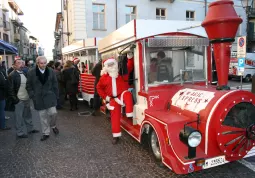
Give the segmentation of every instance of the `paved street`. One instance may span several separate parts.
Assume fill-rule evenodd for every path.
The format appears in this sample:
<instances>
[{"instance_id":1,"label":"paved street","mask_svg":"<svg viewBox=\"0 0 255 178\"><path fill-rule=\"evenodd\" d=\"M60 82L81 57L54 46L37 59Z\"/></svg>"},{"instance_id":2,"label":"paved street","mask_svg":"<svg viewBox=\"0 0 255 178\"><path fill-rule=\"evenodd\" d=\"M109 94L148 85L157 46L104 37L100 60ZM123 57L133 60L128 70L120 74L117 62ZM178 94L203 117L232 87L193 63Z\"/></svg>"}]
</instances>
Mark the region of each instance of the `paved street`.
<instances>
[{"instance_id":1,"label":"paved street","mask_svg":"<svg viewBox=\"0 0 255 178\"><path fill-rule=\"evenodd\" d=\"M238 86L240 90L241 88L241 84L240 79L231 79L233 80L229 80L228 83L228 84L231 88L232 89L237 89ZM251 91L251 82L242 82L242 89L245 90Z\"/></svg>"},{"instance_id":2,"label":"paved street","mask_svg":"<svg viewBox=\"0 0 255 178\"><path fill-rule=\"evenodd\" d=\"M160 178L164 177L207 178L248 178L255 177L255 173L238 162L231 163L218 167L187 175L176 175L166 168L159 167L154 161L148 150L140 145L126 133L123 133L121 144L114 146L111 143L111 134L109 121L105 117L78 116L77 112L71 112L68 110L59 111L59 122L60 135L57 136L51 135L49 139L44 142L39 141L40 134L29 135L29 139L17 139L15 135L15 130L0 132L0 178L37 177L49 178L53 177L62 178L80 178L78 177L99 178L122 178L126 177L139 178L156 177ZM79 111L83 111L87 110L84 104L80 107ZM8 122L13 127L12 117Z\"/></svg>"}]
</instances>

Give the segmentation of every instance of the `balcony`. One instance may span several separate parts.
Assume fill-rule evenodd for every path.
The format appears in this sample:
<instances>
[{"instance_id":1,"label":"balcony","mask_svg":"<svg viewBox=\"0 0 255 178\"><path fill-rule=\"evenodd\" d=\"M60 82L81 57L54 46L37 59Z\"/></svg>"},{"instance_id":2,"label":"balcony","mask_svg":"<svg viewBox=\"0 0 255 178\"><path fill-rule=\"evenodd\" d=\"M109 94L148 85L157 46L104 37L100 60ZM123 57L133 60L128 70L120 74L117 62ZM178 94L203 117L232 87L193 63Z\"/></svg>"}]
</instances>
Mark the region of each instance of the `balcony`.
<instances>
[{"instance_id":1,"label":"balcony","mask_svg":"<svg viewBox=\"0 0 255 178\"><path fill-rule=\"evenodd\" d=\"M7 8L3 3L0 7L2 10L2 11L7 12L9 12L8 8Z\"/></svg>"},{"instance_id":2,"label":"balcony","mask_svg":"<svg viewBox=\"0 0 255 178\"><path fill-rule=\"evenodd\" d=\"M248 17L251 18L255 18L255 8L249 8L249 10Z\"/></svg>"},{"instance_id":3,"label":"balcony","mask_svg":"<svg viewBox=\"0 0 255 178\"><path fill-rule=\"evenodd\" d=\"M11 20L13 24L17 26L21 25L21 23L22 23L18 17L13 17L15 18Z\"/></svg>"},{"instance_id":4,"label":"balcony","mask_svg":"<svg viewBox=\"0 0 255 178\"><path fill-rule=\"evenodd\" d=\"M3 21L3 29L6 31L10 31L11 30L10 27L10 23L7 21Z\"/></svg>"},{"instance_id":5,"label":"balcony","mask_svg":"<svg viewBox=\"0 0 255 178\"><path fill-rule=\"evenodd\" d=\"M15 42L19 42L20 40L20 34L16 33L14 35L14 40Z\"/></svg>"}]
</instances>

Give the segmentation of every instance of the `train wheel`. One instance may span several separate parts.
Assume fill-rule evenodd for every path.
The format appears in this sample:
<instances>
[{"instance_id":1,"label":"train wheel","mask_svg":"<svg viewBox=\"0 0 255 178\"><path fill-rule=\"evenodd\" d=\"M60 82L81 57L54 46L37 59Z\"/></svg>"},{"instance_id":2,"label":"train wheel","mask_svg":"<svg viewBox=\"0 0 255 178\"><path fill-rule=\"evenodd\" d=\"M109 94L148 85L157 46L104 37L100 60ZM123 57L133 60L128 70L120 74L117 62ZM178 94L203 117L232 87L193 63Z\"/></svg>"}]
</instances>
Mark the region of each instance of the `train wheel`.
<instances>
[{"instance_id":1,"label":"train wheel","mask_svg":"<svg viewBox=\"0 0 255 178\"><path fill-rule=\"evenodd\" d=\"M149 141L150 147L154 157L157 160L155 161L160 161L161 163L161 159L162 160L160 147L158 139L156 132L152 129L149 136Z\"/></svg>"},{"instance_id":2,"label":"train wheel","mask_svg":"<svg viewBox=\"0 0 255 178\"><path fill-rule=\"evenodd\" d=\"M217 130L217 138L219 146L221 150L227 157L231 159L236 157L241 158L245 156L248 152L255 144L255 108L253 104L251 103L242 102L232 107L228 114Z\"/></svg>"}]
</instances>

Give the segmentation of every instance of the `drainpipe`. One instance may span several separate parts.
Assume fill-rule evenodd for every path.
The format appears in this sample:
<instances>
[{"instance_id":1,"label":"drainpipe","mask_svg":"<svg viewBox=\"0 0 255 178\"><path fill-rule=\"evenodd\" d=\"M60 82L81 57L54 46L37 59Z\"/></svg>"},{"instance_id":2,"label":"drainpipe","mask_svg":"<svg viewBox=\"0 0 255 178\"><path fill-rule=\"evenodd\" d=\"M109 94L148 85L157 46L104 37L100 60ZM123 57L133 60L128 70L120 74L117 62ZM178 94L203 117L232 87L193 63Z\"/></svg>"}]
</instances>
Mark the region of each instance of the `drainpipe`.
<instances>
[{"instance_id":1,"label":"drainpipe","mask_svg":"<svg viewBox=\"0 0 255 178\"><path fill-rule=\"evenodd\" d=\"M207 0L205 0L205 16L206 18L207 10Z\"/></svg>"},{"instance_id":2,"label":"drainpipe","mask_svg":"<svg viewBox=\"0 0 255 178\"><path fill-rule=\"evenodd\" d=\"M116 9L116 31L118 28L118 15L117 17L118 13L118 0L115 1Z\"/></svg>"},{"instance_id":3,"label":"drainpipe","mask_svg":"<svg viewBox=\"0 0 255 178\"><path fill-rule=\"evenodd\" d=\"M64 15L63 10L63 0L61 0L61 33L63 32L63 13ZM61 34L61 35L60 49L61 51L61 60L63 64L62 48L64 47L64 43L63 45L64 41L63 34Z\"/></svg>"},{"instance_id":4,"label":"drainpipe","mask_svg":"<svg viewBox=\"0 0 255 178\"><path fill-rule=\"evenodd\" d=\"M68 17L68 0L66 0L67 8L66 12L67 10L67 32L69 32L69 28ZM69 44L69 35L67 33L68 41L68 46Z\"/></svg>"}]
</instances>

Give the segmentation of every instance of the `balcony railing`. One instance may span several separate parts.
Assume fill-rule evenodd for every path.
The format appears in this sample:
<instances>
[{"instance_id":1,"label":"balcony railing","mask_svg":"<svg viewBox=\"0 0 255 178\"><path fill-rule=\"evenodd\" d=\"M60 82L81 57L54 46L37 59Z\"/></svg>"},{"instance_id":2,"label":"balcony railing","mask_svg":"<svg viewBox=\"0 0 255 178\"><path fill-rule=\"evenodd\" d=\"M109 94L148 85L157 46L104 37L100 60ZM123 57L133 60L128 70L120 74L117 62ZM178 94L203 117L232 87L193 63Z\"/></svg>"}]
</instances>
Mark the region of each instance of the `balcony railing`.
<instances>
[{"instance_id":1,"label":"balcony railing","mask_svg":"<svg viewBox=\"0 0 255 178\"><path fill-rule=\"evenodd\" d=\"M5 31L10 31L11 30L10 27L10 23L7 21L3 21L3 27Z\"/></svg>"}]
</instances>

